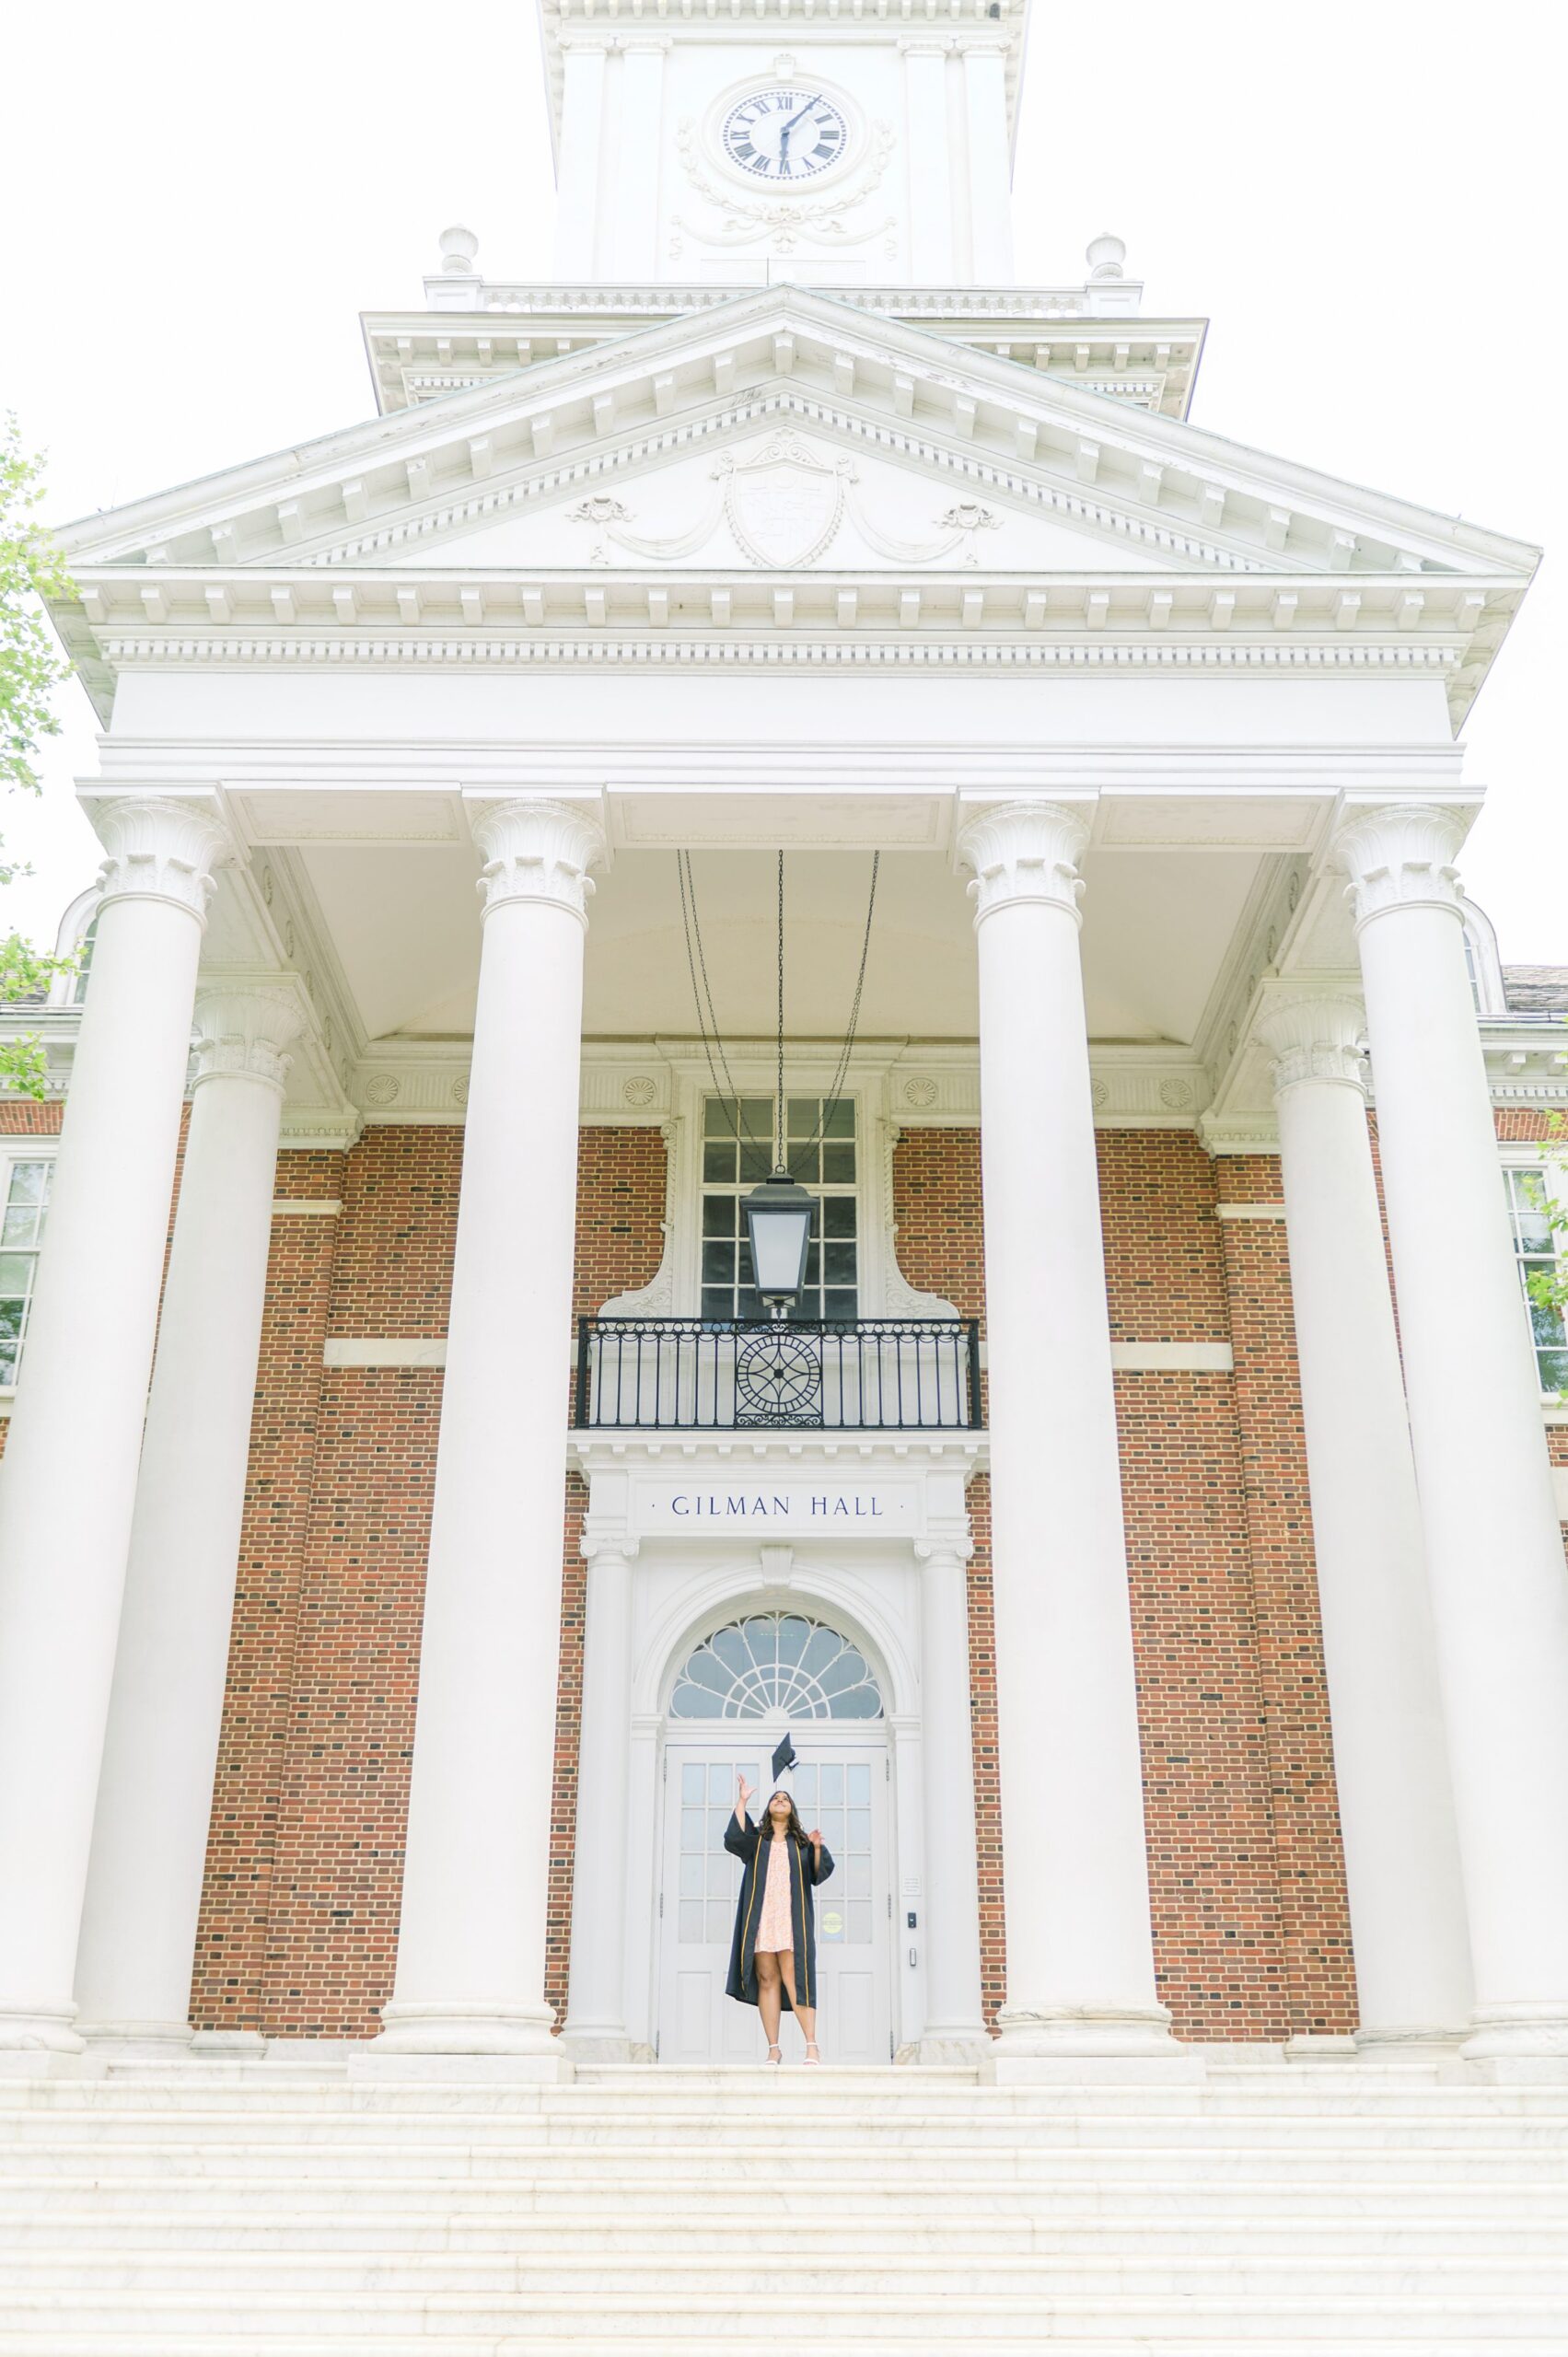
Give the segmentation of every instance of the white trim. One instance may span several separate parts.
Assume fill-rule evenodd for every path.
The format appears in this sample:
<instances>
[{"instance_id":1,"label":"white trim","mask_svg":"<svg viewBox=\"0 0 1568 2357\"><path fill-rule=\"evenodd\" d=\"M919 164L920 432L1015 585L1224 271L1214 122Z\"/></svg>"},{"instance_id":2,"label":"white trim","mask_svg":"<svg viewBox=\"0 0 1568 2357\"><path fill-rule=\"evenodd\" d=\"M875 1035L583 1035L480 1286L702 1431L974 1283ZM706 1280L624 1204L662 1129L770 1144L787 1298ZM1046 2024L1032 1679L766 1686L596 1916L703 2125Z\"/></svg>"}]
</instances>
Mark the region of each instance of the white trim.
<instances>
[{"instance_id":1,"label":"white trim","mask_svg":"<svg viewBox=\"0 0 1568 2357\"><path fill-rule=\"evenodd\" d=\"M287 1215L335 1216L341 1213L343 1207L341 1199L309 1199L278 1198L273 1201L272 1208L273 1217Z\"/></svg>"},{"instance_id":2,"label":"white trim","mask_svg":"<svg viewBox=\"0 0 1568 2357\"><path fill-rule=\"evenodd\" d=\"M1113 1370L1121 1372L1183 1372L1228 1374L1234 1371L1234 1350L1228 1341L1139 1342L1113 1341L1110 1348Z\"/></svg>"},{"instance_id":3,"label":"white trim","mask_svg":"<svg viewBox=\"0 0 1568 2357\"><path fill-rule=\"evenodd\" d=\"M1259 1220L1284 1220L1285 1211L1283 1203L1226 1203L1214 1206L1214 1216L1221 1221Z\"/></svg>"},{"instance_id":4,"label":"white trim","mask_svg":"<svg viewBox=\"0 0 1568 2357\"><path fill-rule=\"evenodd\" d=\"M448 1343L444 1337L400 1339L374 1338L330 1339L324 1343L323 1366L339 1368L445 1368Z\"/></svg>"}]
</instances>

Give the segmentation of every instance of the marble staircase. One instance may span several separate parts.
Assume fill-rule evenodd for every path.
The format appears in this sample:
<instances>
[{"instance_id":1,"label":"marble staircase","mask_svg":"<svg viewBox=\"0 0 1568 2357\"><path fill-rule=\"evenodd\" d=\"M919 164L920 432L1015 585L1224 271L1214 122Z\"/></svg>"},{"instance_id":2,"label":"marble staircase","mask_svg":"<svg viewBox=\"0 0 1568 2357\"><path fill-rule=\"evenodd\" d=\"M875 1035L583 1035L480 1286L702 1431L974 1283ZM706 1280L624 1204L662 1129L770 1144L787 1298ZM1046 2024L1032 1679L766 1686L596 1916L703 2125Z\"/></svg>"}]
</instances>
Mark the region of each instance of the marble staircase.
<instances>
[{"instance_id":1,"label":"marble staircase","mask_svg":"<svg viewBox=\"0 0 1568 2357\"><path fill-rule=\"evenodd\" d=\"M1205 2077L1166 2084L984 2086L964 2071L585 2069L568 2087L349 2077L340 2056L302 2062L296 2052L251 2061L114 2066L106 2075L0 2080L0 2357L771 2357L798 2347L832 2357L1002 2348L1016 2357L1561 2357L1568 2348L1568 2086L1477 2085L1432 2066L1211 2058Z\"/></svg>"}]
</instances>

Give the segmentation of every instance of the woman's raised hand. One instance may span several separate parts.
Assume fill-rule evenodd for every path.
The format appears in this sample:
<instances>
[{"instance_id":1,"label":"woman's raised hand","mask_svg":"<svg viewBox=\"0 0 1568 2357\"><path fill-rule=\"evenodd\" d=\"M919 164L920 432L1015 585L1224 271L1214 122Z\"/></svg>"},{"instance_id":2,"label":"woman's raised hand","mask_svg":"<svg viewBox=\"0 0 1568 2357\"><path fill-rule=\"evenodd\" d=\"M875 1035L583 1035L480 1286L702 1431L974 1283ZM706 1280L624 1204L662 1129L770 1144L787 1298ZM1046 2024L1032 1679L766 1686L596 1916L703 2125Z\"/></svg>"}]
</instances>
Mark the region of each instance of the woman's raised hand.
<instances>
[{"instance_id":1,"label":"woman's raised hand","mask_svg":"<svg viewBox=\"0 0 1568 2357\"><path fill-rule=\"evenodd\" d=\"M744 1815L754 1790L747 1782L743 1771L738 1773L738 1793L737 1805L738 1812Z\"/></svg>"},{"instance_id":2,"label":"woman's raised hand","mask_svg":"<svg viewBox=\"0 0 1568 2357\"><path fill-rule=\"evenodd\" d=\"M823 1837L819 1829L814 1829L807 1837L811 1845L816 1849L819 1849L822 1843Z\"/></svg>"}]
</instances>

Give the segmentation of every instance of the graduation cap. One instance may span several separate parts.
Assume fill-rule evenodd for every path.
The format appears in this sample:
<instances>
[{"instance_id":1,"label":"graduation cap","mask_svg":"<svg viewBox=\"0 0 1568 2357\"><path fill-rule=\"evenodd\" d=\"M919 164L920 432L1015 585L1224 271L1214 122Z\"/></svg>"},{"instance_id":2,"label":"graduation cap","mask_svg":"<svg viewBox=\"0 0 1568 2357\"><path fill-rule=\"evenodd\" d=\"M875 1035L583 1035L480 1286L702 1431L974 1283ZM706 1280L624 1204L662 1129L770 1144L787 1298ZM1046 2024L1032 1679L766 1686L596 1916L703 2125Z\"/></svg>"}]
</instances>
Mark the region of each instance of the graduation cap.
<instances>
[{"instance_id":1,"label":"graduation cap","mask_svg":"<svg viewBox=\"0 0 1568 2357\"><path fill-rule=\"evenodd\" d=\"M772 1798L781 1792L794 1806L795 1798L793 1771L797 1762L792 1737L787 1732L772 1755L771 1780L764 1783L759 1821L765 1824Z\"/></svg>"}]
</instances>

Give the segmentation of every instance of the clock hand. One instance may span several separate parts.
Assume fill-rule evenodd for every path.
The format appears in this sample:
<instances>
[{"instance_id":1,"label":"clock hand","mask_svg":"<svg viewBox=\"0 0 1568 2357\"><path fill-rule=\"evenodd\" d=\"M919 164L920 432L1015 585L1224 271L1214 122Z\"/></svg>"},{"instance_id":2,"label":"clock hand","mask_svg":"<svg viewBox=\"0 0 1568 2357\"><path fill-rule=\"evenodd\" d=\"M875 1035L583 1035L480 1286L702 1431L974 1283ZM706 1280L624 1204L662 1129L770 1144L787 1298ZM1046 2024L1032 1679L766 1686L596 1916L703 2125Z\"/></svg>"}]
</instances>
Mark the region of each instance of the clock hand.
<instances>
[{"instance_id":1,"label":"clock hand","mask_svg":"<svg viewBox=\"0 0 1568 2357\"><path fill-rule=\"evenodd\" d=\"M784 134L787 138L788 134L821 99L823 94L818 93L784 125Z\"/></svg>"}]
</instances>

